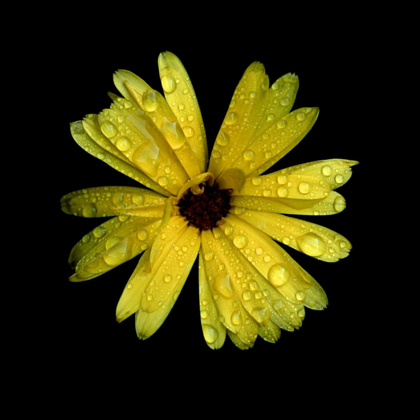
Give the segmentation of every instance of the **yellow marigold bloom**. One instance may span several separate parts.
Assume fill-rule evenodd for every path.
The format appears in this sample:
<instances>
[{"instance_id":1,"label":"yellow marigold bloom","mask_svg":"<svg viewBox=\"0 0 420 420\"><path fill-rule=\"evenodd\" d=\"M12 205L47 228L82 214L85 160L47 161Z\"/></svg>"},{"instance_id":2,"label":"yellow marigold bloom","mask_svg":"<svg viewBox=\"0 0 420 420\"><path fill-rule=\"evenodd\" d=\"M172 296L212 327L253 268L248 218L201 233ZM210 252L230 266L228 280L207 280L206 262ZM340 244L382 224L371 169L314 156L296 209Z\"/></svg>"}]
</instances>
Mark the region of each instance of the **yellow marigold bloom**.
<instances>
[{"instance_id":1,"label":"yellow marigold bloom","mask_svg":"<svg viewBox=\"0 0 420 420\"><path fill-rule=\"evenodd\" d=\"M61 198L64 213L86 217L111 217L82 238L72 249L69 260L76 272L69 280L77 282L92 279L142 253L139 262L124 290L117 307L117 318L120 322L135 313L138 338L146 339L157 331L173 307L197 257L199 261L199 294L201 323L205 341L213 350L223 346L227 334L236 346L243 349L252 347L258 335L268 342L277 342L281 328L291 332L301 326L306 308L321 310L327 306L327 297L320 285L290 257L279 243L289 246L319 260L334 262L348 255L352 245L344 237L324 227L285 215L326 215L339 213L345 209L345 199L335 190L348 181L355 161L335 159L307 163L262 175L300 142L313 126L319 114L318 108L304 108L291 111L298 89L298 77L292 74L283 75L270 86L262 63L251 63L238 84L209 159L205 131L198 103L188 74L179 59L171 52L160 54L158 62L164 96L130 71L120 70L114 74L114 82L122 97L113 94L110 108L71 124L72 137L86 151L148 188L120 187L99 187L73 192Z\"/></svg>"}]
</instances>

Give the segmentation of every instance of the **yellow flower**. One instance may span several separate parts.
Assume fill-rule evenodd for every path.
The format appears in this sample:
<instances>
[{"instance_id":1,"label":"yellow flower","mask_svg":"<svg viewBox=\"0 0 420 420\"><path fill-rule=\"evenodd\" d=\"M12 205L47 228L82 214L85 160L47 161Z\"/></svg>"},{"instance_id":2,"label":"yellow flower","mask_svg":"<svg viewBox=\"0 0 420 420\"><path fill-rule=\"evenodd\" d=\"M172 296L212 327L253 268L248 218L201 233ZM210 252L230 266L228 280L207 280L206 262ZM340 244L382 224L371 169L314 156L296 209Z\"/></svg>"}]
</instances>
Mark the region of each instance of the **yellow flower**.
<instances>
[{"instance_id":1,"label":"yellow flower","mask_svg":"<svg viewBox=\"0 0 420 420\"><path fill-rule=\"evenodd\" d=\"M277 342L281 329L292 331L300 327L305 315L305 307L320 311L327 306L327 297L320 285L290 257L278 243L284 244L319 260L334 262L348 255L352 245L344 237L324 227L285 215L324 215L340 213L345 207L345 199L335 190L349 180L354 161L334 159L308 163L262 175L303 139L317 120L318 108L303 108L291 112L298 88L298 78L292 74L285 75L270 86L262 63L253 63L245 72L236 89L209 159L203 122L192 84L183 65L173 53L160 54L158 62L164 97L132 72L121 70L114 74L114 83L123 97L112 95L113 104L97 115L89 115L71 125L72 136L80 146L112 167L147 187L97 187L74 192L62 197L63 212L84 217L111 217L82 238L71 251L69 262L76 270L70 281L85 281L98 276L142 253L138 264L123 292L117 307L117 318L120 322L135 313L137 335L144 340L154 334L164 321L177 299L197 257L199 261L199 294L201 323L205 341L213 349L221 348L228 334L235 345L242 349L252 347L258 335L268 342Z\"/></svg>"}]
</instances>

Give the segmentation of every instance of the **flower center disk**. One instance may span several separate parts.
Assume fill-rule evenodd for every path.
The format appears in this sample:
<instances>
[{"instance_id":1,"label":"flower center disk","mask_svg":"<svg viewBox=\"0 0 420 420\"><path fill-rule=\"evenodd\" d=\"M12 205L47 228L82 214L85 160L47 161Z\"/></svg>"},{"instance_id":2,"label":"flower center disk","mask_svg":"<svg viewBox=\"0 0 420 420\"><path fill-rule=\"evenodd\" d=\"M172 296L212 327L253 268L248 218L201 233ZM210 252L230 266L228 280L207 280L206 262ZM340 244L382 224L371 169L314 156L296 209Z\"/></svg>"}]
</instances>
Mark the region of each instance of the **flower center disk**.
<instances>
[{"instance_id":1,"label":"flower center disk","mask_svg":"<svg viewBox=\"0 0 420 420\"><path fill-rule=\"evenodd\" d=\"M228 212L231 207L230 204L231 189L226 189L222 190L218 189L216 185L212 186L205 184L200 184L200 187L204 187L203 193L196 195L189 189L179 201L178 205L180 213L190 222L188 223L202 230L208 230L217 226L217 222L227 215Z\"/></svg>"}]
</instances>

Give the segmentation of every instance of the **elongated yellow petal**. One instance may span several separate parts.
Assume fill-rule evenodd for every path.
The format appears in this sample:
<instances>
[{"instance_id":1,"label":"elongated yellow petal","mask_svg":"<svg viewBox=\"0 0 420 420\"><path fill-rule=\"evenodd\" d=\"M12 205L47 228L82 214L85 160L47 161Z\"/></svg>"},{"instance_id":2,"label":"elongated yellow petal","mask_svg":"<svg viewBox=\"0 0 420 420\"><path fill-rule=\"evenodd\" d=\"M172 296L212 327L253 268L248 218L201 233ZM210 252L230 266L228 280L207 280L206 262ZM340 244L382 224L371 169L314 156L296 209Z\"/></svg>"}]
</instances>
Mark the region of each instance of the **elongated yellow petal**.
<instances>
[{"instance_id":1,"label":"elongated yellow petal","mask_svg":"<svg viewBox=\"0 0 420 420\"><path fill-rule=\"evenodd\" d=\"M299 265L276 243L267 235L251 226L241 219L229 214L221 228L233 243L247 259L258 271L286 300L292 304L288 309L290 319L295 322L291 325L300 325L303 306L314 307L321 309L325 306L327 302L325 294L315 280L300 269ZM306 290L312 289L308 299L306 299ZM319 302L324 303L319 306Z\"/></svg>"},{"instance_id":2,"label":"elongated yellow petal","mask_svg":"<svg viewBox=\"0 0 420 420\"><path fill-rule=\"evenodd\" d=\"M156 239L153 247L159 249L159 253L152 259L153 248L150 257L150 275L148 284L141 299L139 311L136 320L136 324L137 332L140 338L147 338L155 332L161 325L168 315L176 301L182 289L197 256L200 245L200 238L198 229L191 227L178 225L176 218L169 219L168 228L162 229Z\"/></svg>"},{"instance_id":3,"label":"elongated yellow petal","mask_svg":"<svg viewBox=\"0 0 420 420\"><path fill-rule=\"evenodd\" d=\"M351 249L351 245L349 241L341 235L331 230L316 224L282 215L258 211L248 210L237 216L266 233L277 241L282 243L302 252L307 255L328 262L335 262L348 256Z\"/></svg>"},{"instance_id":4,"label":"elongated yellow petal","mask_svg":"<svg viewBox=\"0 0 420 420\"><path fill-rule=\"evenodd\" d=\"M119 91L127 100L141 108L143 92L151 88L145 81L138 76L131 72L127 70L119 70L114 73L113 80L115 85Z\"/></svg>"},{"instance_id":5,"label":"elongated yellow petal","mask_svg":"<svg viewBox=\"0 0 420 420\"><path fill-rule=\"evenodd\" d=\"M164 52L159 55L158 63L161 80L165 96L183 131L198 161L200 168L200 172L204 172L207 168L208 153L206 137L204 126L198 102L190 79L181 61L172 53L168 52Z\"/></svg>"},{"instance_id":6,"label":"elongated yellow petal","mask_svg":"<svg viewBox=\"0 0 420 420\"><path fill-rule=\"evenodd\" d=\"M285 198L289 200L321 200L327 197L331 190L329 183L324 180L305 174L301 175L295 174L286 174L282 171L278 171L267 175L248 177L239 191L234 191L233 194L240 195L262 197Z\"/></svg>"},{"instance_id":7,"label":"elongated yellow petal","mask_svg":"<svg viewBox=\"0 0 420 420\"><path fill-rule=\"evenodd\" d=\"M277 123L273 124L260 136L251 142L243 152L232 165L232 168L236 168L242 171L245 175L254 174L260 174L264 172L280 159L284 156L300 142L310 130L318 117L319 112L318 108L305 108L296 110L280 119Z\"/></svg>"},{"instance_id":8,"label":"elongated yellow petal","mask_svg":"<svg viewBox=\"0 0 420 420\"><path fill-rule=\"evenodd\" d=\"M69 259L70 264L76 268L76 272L70 279L75 282L88 280L98 276L127 261L150 247L154 240L157 230L161 224L161 220L154 218L145 218L124 215L113 218L102 224L86 235L75 246L71 252Z\"/></svg>"},{"instance_id":9,"label":"elongated yellow petal","mask_svg":"<svg viewBox=\"0 0 420 420\"><path fill-rule=\"evenodd\" d=\"M117 321L121 322L139 310L140 306L140 302L145 289L149 283L151 270L150 265L150 248L143 253L135 270L128 281L117 305L116 313Z\"/></svg>"},{"instance_id":10,"label":"elongated yellow petal","mask_svg":"<svg viewBox=\"0 0 420 420\"><path fill-rule=\"evenodd\" d=\"M200 316L204 339L209 347L213 349L218 349L222 347L225 341L226 335L226 329L219 318L219 313L215 304L210 288L206 272L204 267L203 252L201 251L199 255L199 289L200 311Z\"/></svg>"},{"instance_id":11,"label":"elongated yellow petal","mask_svg":"<svg viewBox=\"0 0 420 420\"><path fill-rule=\"evenodd\" d=\"M115 187L98 187L80 190L65 195L61 200L62 209L65 213L77 216L90 217L103 217L114 216L119 214L132 215L144 217L156 217L158 218L163 216L163 206L168 198L149 190L141 188L129 187Z\"/></svg>"},{"instance_id":12,"label":"elongated yellow petal","mask_svg":"<svg viewBox=\"0 0 420 420\"><path fill-rule=\"evenodd\" d=\"M187 181L188 177L184 169L168 144L165 138L153 122L143 111L136 107L132 106L128 106L129 102L120 98L122 102L114 103L111 108L103 111L98 115L98 124L101 131L132 164L140 169L163 188L175 195L181 186Z\"/></svg>"},{"instance_id":13,"label":"elongated yellow petal","mask_svg":"<svg viewBox=\"0 0 420 420\"><path fill-rule=\"evenodd\" d=\"M240 214L246 209L285 214L300 215L332 215L342 212L346 207L346 202L343 196L332 190L325 199L317 200L294 199L266 197L244 196L232 196L230 203L233 206L230 212L234 214Z\"/></svg>"},{"instance_id":14,"label":"elongated yellow petal","mask_svg":"<svg viewBox=\"0 0 420 420\"><path fill-rule=\"evenodd\" d=\"M236 88L224 120L219 132L210 158L209 169L217 178L221 172L231 167L233 163L249 144L256 129L265 112L268 99L268 88L269 82L264 67L261 63L255 62L248 67Z\"/></svg>"},{"instance_id":15,"label":"elongated yellow petal","mask_svg":"<svg viewBox=\"0 0 420 420\"><path fill-rule=\"evenodd\" d=\"M91 120L92 130L87 133L85 129L88 126L81 121L78 121L71 124L71 134L75 141L87 152L93 156L101 160L116 170L144 185L163 195L168 196L169 194L165 189L161 187L150 178L137 168L122 155L109 141L110 145L102 147L90 134L91 134L95 137L104 137L99 133L95 125ZM97 131L98 136L93 135Z\"/></svg>"},{"instance_id":16,"label":"elongated yellow petal","mask_svg":"<svg viewBox=\"0 0 420 420\"><path fill-rule=\"evenodd\" d=\"M157 310L160 306L165 305L169 311L181 290L196 258L200 244L200 238L198 229L192 226L184 227L183 226L177 227L177 222L172 219L168 222L169 229L165 229L161 230L154 243L151 253L151 281L147 287L141 302L141 306L142 310L149 313ZM152 259L153 249L159 249L159 253L155 253L155 258ZM177 233L173 236L170 234L173 230Z\"/></svg>"}]
</instances>

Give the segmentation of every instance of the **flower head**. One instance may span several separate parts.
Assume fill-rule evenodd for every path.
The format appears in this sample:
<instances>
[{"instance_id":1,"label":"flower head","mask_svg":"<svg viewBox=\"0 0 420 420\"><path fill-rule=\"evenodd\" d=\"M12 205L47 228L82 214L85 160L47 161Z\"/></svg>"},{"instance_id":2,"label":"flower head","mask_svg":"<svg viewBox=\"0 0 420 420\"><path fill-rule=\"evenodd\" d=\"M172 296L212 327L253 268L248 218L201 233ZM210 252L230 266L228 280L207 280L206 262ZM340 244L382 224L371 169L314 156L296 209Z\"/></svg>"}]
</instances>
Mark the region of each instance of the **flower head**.
<instances>
[{"instance_id":1,"label":"flower head","mask_svg":"<svg viewBox=\"0 0 420 420\"><path fill-rule=\"evenodd\" d=\"M320 285L286 253L283 244L320 260L334 262L347 256L351 248L349 241L331 230L288 215L326 215L340 213L345 207L345 199L335 190L349 180L354 161L335 159L307 163L262 175L300 142L313 126L319 114L318 108L304 108L291 111L298 88L298 77L292 74L285 75L270 85L262 63L254 63L246 70L237 87L209 159L203 122L192 84L183 65L173 53L160 54L158 62L164 97L132 72L120 70L115 73L114 82L122 97L113 95L110 108L71 124L71 133L76 142L89 153L138 182L145 187L97 187L74 192L62 197L62 208L65 213L86 217L111 217L80 240L71 251L69 261L76 273L69 279L76 282L92 279L141 254L138 264L123 292L117 307L117 320L122 321L135 313L137 335L144 339L154 334L164 321L175 303L197 257L199 261L199 293L201 322L205 341L212 349L221 348L227 335L241 349L252 347L258 335L270 342L277 342L281 328L291 332L301 326L306 308L321 310L327 306L327 297Z\"/></svg>"}]
</instances>

